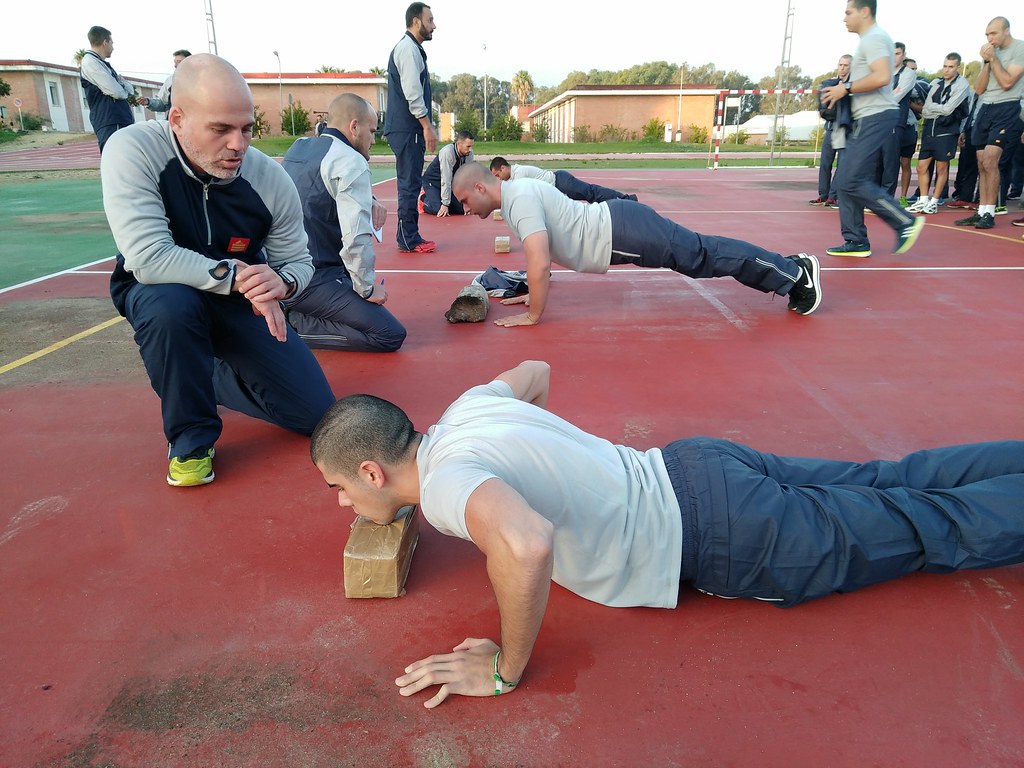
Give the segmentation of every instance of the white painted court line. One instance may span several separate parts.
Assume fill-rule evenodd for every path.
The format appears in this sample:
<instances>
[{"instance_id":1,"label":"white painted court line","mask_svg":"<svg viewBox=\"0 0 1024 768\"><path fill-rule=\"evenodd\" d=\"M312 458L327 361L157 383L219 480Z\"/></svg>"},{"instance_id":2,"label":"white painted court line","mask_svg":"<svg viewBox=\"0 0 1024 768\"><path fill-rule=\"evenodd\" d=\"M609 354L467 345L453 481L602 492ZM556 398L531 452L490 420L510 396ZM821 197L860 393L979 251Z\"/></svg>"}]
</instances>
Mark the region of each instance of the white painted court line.
<instances>
[{"instance_id":1,"label":"white painted court line","mask_svg":"<svg viewBox=\"0 0 1024 768\"><path fill-rule=\"evenodd\" d=\"M75 273L80 270L99 264L114 260L115 257L112 256L85 264L69 268L58 272L43 276L5 288L0 288L0 294L29 286L61 276ZM104 273L109 275L109 271Z\"/></svg>"}]
</instances>

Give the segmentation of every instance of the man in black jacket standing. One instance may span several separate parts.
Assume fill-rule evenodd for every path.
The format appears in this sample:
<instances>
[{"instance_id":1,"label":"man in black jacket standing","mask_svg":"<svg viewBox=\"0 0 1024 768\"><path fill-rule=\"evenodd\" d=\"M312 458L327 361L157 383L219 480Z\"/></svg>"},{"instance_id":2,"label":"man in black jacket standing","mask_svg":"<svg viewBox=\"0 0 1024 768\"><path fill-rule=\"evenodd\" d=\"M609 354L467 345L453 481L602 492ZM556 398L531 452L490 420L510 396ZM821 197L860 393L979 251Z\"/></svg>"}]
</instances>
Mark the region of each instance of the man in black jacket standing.
<instances>
[{"instance_id":1,"label":"man in black jacket standing","mask_svg":"<svg viewBox=\"0 0 1024 768\"><path fill-rule=\"evenodd\" d=\"M837 193L834 187L833 164L838 173L839 159L838 149L833 146L833 131L837 118L838 105L827 108L822 104L819 97L819 113L825 122L819 162L818 197L808 203L812 205L837 207ZM837 66L837 77L828 79L822 82L820 87L824 89L848 81L852 55L845 54L839 58Z\"/></svg>"}]
</instances>

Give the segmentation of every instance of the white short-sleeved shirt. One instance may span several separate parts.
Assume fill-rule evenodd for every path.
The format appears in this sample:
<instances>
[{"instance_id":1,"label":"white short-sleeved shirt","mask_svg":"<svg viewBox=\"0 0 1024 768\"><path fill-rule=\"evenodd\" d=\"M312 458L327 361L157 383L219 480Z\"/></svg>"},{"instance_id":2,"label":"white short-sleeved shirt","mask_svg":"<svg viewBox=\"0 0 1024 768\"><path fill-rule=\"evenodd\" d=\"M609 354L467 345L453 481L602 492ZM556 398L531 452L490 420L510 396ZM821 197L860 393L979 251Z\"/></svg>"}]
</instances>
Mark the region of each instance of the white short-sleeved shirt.
<instances>
[{"instance_id":1,"label":"white short-sleeved shirt","mask_svg":"<svg viewBox=\"0 0 1024 768\"><path fill-rule=\"evenodd\" d=\"M529 178L536 179L551 185L555 185L555 175L553 171L546 169L539 168L534 166L514 164L510 166L510 180L513 181L523 178Z\"/></svg>"},{"instance_id":2,"label":"white short-sleeved shirt","mask_svg":"<svg viewBox=\"0 0 1024 768\"><path fill-rule=\"evenodd\" d=\"M1018 79L1014 86L1008 90L1004 90L999 84L994 74L990 73L986 90L980 96L980 105L1012 102L1022 99L1024 95L1024 76ZM1024 66L1024 40L1014 39L1012 43L1004 49L996 48L996 55L1005 70L1015 66Z\"/></svg>"},{"instance_id":3,"label":"white short-sleeved shirt","mask_svg":"<svg viewBox=\"0 0 1024 768\"><path fill-rule=\"evenodd\" d=\"M891 79L894 67L894 44L890 36L876 24L861 36L851 63L850 78L851 82L858 80L870 74L870 64L883 57L888 57L889 63L890 82L873 91L850 94L852 115L855 120L883 112L890 109L896 109L898 105L891 84Z\"/></svg>"},{"instance_id":4,"label":"white short-sleeved shirt","mask_svg":"<svg viewBox=\"0 0 1024 768\"><path fill-rule=\"evenodd\" d=\"M537 232L546 231L549 239L550 255L553 262L577 272L603 273L608 271L611 259L612 237L611 215L606 203L589 204L571 199L550 185L534 179L525 179L502 182L501 214L520 241Z\"/></svg>"},{"instance_id":5,"label":"white short-sleeved shirt","mask_svg":"<svg viewBox=\"0 0 1024 768\"><path fill-rule=\"evenodd\" d=\"M553 581L588 599L610 606L675 607L678 596L682 549L681 513L659 448L642 452L593 436L545 410L515 398L507 382L494 381L465 392L424 435L417 454L423 514L430 524L444 534L471 540L465 520L467 502L479 485L497 477L521 494L531 508L552 522L554 529Z\"/></svg>"}]
</instances>

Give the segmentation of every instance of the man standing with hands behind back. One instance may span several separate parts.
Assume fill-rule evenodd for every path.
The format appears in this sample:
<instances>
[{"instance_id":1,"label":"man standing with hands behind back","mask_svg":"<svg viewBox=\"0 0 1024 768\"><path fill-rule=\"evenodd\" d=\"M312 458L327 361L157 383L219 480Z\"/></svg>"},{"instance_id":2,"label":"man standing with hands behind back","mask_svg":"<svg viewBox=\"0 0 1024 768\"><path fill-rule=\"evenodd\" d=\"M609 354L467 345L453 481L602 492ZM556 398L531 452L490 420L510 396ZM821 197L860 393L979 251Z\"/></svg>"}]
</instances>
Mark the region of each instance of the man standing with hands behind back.
<instances>
[{"instance_id":1,"label":"man standing with hands behind back","mask_svg":"<svg viewBox=\"0 0 1024 768\"><path fill-rule=\"evenodd\" d=\"M396 158L398 197L398 222L396 234L399 251L413 253L430 253L436 250L436 243L424 239L419 232L417 206L422 184L423 164L426 152L434 153L438 137L432 123L432 98L427 59L422 43L431 39L436 27L430 7L422 2L413 2L406 11L406 33L391 52L388 64L389 105L385 117L384 133Z\"/></svg>"},{"instance_id":2,"label":"man standing with hands behind back","mask_svg":"<svg viewBox=\"0 0 1024 768\"><path fill-rule=\"evenodd\" d=\"M845 243L826 250L829 255L866 257L871 254L864 214L865 206L898 233L894 253L902 255L912 247L924 225L924 217L915 217L905 212L885 189L875 183L873 178L878 160L887 142L891 142L899 115L891 84L894 62L894 44L889 35L876 24L876 0L849 0L844 14L847 30L859 35L860 39L852 61L849 80L826 89L822 97L823 104L829 107L849 97L854 124L848 136L836 184L839 196L840 223Z\"/></svg>"}]
</instances>

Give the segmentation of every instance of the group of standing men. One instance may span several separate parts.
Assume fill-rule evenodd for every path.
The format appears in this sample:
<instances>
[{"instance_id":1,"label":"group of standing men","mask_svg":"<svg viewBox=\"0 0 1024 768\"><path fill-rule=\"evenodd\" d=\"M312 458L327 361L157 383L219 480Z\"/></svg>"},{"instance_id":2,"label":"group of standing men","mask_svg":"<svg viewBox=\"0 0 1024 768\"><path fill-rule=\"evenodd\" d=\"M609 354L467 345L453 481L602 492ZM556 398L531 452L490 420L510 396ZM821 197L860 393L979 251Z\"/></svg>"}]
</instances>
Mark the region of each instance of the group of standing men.
<instances>
[{"instance_id":1,"label":"group of standing men","mask_svg":"<svg viewBox=\"0 0 1024 768\"><path fill-rule=\"evenodd\" d=\"M897 232L897 252L904 252L924 223L910 214L934 214L948 182L949 167L959 145L961 162L953 207L974 207L975 194L981 199L975 212L955 224L991 230L997 213L1006 213L1005 201L1011 194L1008 170L1014 155L1024 155L1020 145L1024 131L1024 42L1013 39L1008 19L999 16L989 22L980 55L983 63L972 91L960 70L962 57L953 51L944 58L942 76L917 93L916 64L905 56L905 44L895 42L876 24L874 0L849 0L845 19L848 30L861 36L855 55L841 57L836 78L822 83L821 112L826 121L817 198L810 203L839 208L844 243L826 251L831 255L865 257L872 253L862 213L870 209ZM916 146L918 117L923 120L918 168L919 196L915 203L906 207L910 161ZM895 199L896 181L902 164L902 198ZM835 176L830 175L833 158L836 162ZM1012 224L1024 226L1024 216Z\"/></svg>"}]
</instances>

